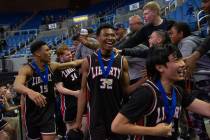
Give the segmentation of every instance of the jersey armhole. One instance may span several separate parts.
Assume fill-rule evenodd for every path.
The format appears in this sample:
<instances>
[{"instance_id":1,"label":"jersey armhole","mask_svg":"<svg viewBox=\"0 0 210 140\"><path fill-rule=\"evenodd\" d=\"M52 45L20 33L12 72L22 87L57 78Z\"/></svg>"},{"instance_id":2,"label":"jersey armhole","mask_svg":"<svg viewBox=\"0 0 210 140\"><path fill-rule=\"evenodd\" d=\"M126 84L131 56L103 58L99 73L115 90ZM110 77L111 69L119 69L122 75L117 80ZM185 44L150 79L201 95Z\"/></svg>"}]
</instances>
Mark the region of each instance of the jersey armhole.
<instances>
[{"instance_id":1,"label":"jersey armhole","mask_svg":"<svg viewBox=\"0 0 210 140\"><path fill-rule=\"evenodd\" d=\"M88 72L87 76L89 76L91 67L91 55L89 55L85 58L87 58L89 65Z\"/></svg>"},{"instance_id":2,"label":"jersey armhole","mask_svg":"<svg viewBox=\"0 0 210 140\"><path fill-rule=\"evenodd\" d=\"M32 65L30 64L32 63L27 63L26 65L30 67L31 71L31 75L27 75L26 78L25 84L29 84L27 83L33 78L31 77L34 73L34 69Z\"/></svg>"},{"instance_id":3,"label":"jersey armhole","mask_svg":"<svg viewBox=\"0 0 210 140\"><path fill-rule=\"evenodd\" d=\"M183 97L183 96L180 92L181 89L179 87L175 87L174 85L175 90L176 88L177 94L178 96L179 94L181 101Z\"/></svg>"},{"instance_id":4,"label":"jersey armhole","mask_svg":"<svg viewBox=\"0 0 210 140\"><path fill-rule=\"evenodd\" d=\"M143 86L148 87L151 89L153 98L153 102L148 111L146 112L145 117L153 113L153 111L154 111L157 104L157 97L155 89L149 84L148 83L144 83Z\"/></svg>"},{"instance_id":5,"label":"jersey armhole","mask_svg":"<svg viewBox=\"0 0 210 140\"><path fill-rule=\"evenodd\" d=\"M122 76L123 72L122 74L123 70L123 62L124 56L121 56L120 63L120 67L121 71L120 76L121 78Z\"/></svg>"},{"instance_id":6,"label":"jersey armhole","mask_svg":"<svg viewBox=\"0 0 210 140\"><path fill-rule=\"evenodd\" d=\"M48 67L48 68L50 72L52 75L53 76L54 76L54 72L50 66L49 64Z\"/></svg>"}]
</instances>

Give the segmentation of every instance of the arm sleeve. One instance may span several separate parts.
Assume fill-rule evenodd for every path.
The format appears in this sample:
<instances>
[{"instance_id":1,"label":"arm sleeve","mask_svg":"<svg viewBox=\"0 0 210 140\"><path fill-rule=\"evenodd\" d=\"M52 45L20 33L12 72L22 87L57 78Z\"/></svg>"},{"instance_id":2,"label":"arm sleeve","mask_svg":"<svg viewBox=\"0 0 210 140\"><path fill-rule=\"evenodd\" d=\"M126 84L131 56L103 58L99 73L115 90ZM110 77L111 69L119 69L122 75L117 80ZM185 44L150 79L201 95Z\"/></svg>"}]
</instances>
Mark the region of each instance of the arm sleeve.
<instances>
[{"instance_id":1,"label":"arm sleeve","mask_svg":"<svg viewBox=\"0 0 210 140\"><path fill-rule=\"evenodd\" d=\"M142 58L146 58L148 54L148 49L142 49L138 48L134 47L136 48L126 48L122 51L123 53L123 55L128 56L137 57Z\"/></svg>"},{"instance_id":2,"label":"arm sleeve","mask_svg":"<svg viewBox=\"0 0 210 140\"><path fill-rule=\"evenodd\" d=\"M203 55L210 50L210 36L208 36L203 42L199 48L196 50L200 52L201 56Z\"/></svg>"},{"instance_id":3,"label":"arm sleeve","mask_svg":"<svg viewBox=\"0 0 210 140\"><path fill-rule=\"evenodd\" d=\"M144 27L135 34L126 40L118 46L119 49L130 48L132 48L138 45L139 44L140 44L146 40L146 39L145 35L144 30L145 32Z\"/></svg>"},{"instance_id":4,"label":"arm sleeve","mask_svg":"<svg viewBox=\"0 0 210 140\"><path fill-rule=\"evenodd\" d=\"M183 57L187 57L191 55L195 49L196 48L196 44L192 42L186 41L187 42L183 42L180 48L181 48L180 51Z\"/></svg>"},{"instance_id":5,"label":"arm sleeve","mask_svg":"<svg viewBox=\"0 0 210 140\"><path fill-rule=\"evenodd\" d=\"M134 122L138 121L139 119L145 115L150 111L151 107L153 104L154 99L152 91L149 87L141 87L135 91L132 95L130 99L127 104L124 105L120 111L129 121Z\"/></svg>"},{"instance_id":6,"label":"arm sleeve","mask_svg":"<svg viewBox=\"0 0 210 140\"><path fill-rule=\"evenodd\" d=\"M183 96L182 105L184 108L188 107L195 99L195 97L190 94L185 93Z\"/></svg>"}]
</instances>

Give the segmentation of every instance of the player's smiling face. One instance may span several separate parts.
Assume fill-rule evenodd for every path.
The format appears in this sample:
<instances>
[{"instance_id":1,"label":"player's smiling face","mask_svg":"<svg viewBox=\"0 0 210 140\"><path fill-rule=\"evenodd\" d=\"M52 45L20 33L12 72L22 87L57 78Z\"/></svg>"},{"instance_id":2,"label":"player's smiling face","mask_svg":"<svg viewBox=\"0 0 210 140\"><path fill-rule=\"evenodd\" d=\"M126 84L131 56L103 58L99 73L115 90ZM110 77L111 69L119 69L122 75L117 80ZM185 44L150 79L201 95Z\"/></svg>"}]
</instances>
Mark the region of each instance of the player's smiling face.
<instances>
[{"instance_id":1,"label":"player's smiling face","mask_svg":"<svg viewBox=\"0 0 210 140\"><path fill-rule=\"evenodd\" d=\"M65 50L63 54L63 55L60 56L60 61L63 62L69 62L73 60L73 58L72 54L70 50Z\"/></svg>"},{"instance_id":2,"label":"player's smiling face","mask_svg":"<svg viewBox=\"0 0 210 140\"><path fill-rule=\"evenodd\" d=\"M49 63L51 60L51 52L50 48L46 45L43 45L40 49L35 52L35 55L39 57L40 60L45 63Z\"/></svg>"},{"instance_id":3,"label":"player's smiling face","mask_svg":"<svg viewBox=\"0 0 210 140\"><path fill-rule=\"evenodd\" d=\"M163 65L161 65L161 70L159 70L161 74L161 78L167 79L173 82L177 81L184 80L186 69L184 61L180 58L177 58L175 55L171 54L168 58L169 62L167 62L165 66Z\"/></svg>"},{"instance_id":4,"label":"player's smiling face","mask_svg":"<svg viewBox=\"0 0 210 140\"><path fill-rule=\"evenodd\" d=\"M98 40L100 44L102 49L108 50L112 50L116 42L116 35L114 30L110 28L105 28L103 29L102 29L99 36L98 35Z\"/></svg>"}]
</instances>

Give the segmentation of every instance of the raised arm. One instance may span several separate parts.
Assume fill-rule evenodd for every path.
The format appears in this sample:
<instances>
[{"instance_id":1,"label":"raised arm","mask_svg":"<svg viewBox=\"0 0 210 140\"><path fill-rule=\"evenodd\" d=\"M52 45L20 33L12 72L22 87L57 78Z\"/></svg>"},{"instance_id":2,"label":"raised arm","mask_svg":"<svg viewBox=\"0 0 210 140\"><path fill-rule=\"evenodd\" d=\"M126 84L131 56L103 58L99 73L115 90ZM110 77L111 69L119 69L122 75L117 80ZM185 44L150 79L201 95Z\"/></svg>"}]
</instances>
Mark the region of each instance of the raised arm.
<instances>
[{"instance_id":1,"label":"raised arm","mask_svg":"<svg viewBox=\"0 0 210 140\"><path fill-rule=\"evenodd\" d=\"M147 41L146 40L145 34L143 28L140 30L135 34L126 40L121 44L117 47L120 49L128 48L132 48L138 45L139 44L145 42L143 41Z\"/></svg>"},{"instance_id":2,"label":"raised arm","mask_svg":"<svg viewBox=\"0 0 210 140\"><path fill-rule=\"evenodd\" d=\"M82 65L82 78L81 89L80 93L81 92L78 97L78 101L77 114L76 121L74 125L73 125L71 129L77 129L81 127L82 118L83 112L84 112L87 100L86 97L87 99L87 79L89 68L89 64L87 59L85 59Z\"/></svg>"},{"instance_id":3,"label":"raised arm","mask_svg":"<svg viewBox=\"0 0 210 140\"><path fill-rule=\"evenodd\" d=\"M142 58L146 58L148 53L148 49L150 48L146 47L148 48L143 47L145 46L141 44L133 48L126 48L122 50L122 55L136 57Z\"/></svg>"},{"instance_id":4,"label":"raised arm","mask_svg":"<svg viewBox=\"0 0 210 140\"><path fill-rule=\"evenodd\" d=\"M18 74L15 80L14 84L14 88L17 93L20 93L26 95L32 100L36 103L35 104L41 107L44 107L46 103L46 97L45 97L39 93L25 86L27 76L31 76L32 75L32 71L30 67L31 66L26 65L24 66L20 69Z\"/></svg>"},{"instance_id":5,"label":"raised arm","mask_svg":"<svg viewBox=\"0 0 210 140\"><path fill-rule=\"evenodd\" d=\"M80 60L76 60L69 62L64 63L60 63L54 62L50 63L50 66L53 71L58 70L67 69L65 68L73 67L77 67L81 66L82 62L83 64L84 59L78 59Z\"/></svg>"},{"instance_id":6,"label":"raised arm","mask_svg":"<svg viewBox=\"0 0 210 140\"><path fill-rule=\"evenodd\" d=\"M88 37L89 38L80 37L80 42L86 47L93 50L98 50L96 49L100 48L100 45L96 39Z\"/></svg>"}]
</instances>

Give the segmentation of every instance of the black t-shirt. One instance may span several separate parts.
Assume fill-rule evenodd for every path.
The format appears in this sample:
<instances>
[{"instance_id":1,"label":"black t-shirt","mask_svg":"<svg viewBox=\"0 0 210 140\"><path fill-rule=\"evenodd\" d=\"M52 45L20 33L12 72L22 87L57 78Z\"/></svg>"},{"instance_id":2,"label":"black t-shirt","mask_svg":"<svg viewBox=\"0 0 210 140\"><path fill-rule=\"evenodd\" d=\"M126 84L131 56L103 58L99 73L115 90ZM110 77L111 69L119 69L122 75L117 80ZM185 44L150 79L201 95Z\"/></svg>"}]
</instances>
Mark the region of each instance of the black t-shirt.
<instances>
[{"instance_id":1,"label":"black t-shirt","mask_svg":"<svg viewBox=\"0 0 210 140\"><path fill-rule=\"evenodd\" d=\"M127 48L131 48L136 46L142 43L146 45L147 46L149 46L149 41L148 43L149 37L152 33L153 31L158 30L164 30L166 31L168 27L168 21L164 19L162 23L160 25L156 26L152 25L153 24L148 24L142 27L142 29L137 32L132 36L117 47L120 49Z\"/></svg>"},{"instance_id":2,"label":"black t-shirt","mask_svg":"<svg viewBox=\"0 0 210 140\"><path fill-rule=\"evenodd\" d=\"M160 123L166 122L166 118L165 116L163 98L162 100L161 94L155 84L148 80L147 82L133 93L129 101L126 105L124 105L120 111L129 121L133 123L141 122L143 121L139 121L144 119L144 125L147 126L151 126L149 127L155 126ZM177 101L176 104L176 108L173 121L173 133L172 137L164 138L162 137L144 136L144 140L170 140L177 139L178 133L178 120L180 116L181 110L182 108L186 108L187 107L191 104L194 99L195 98L185 93L178 87L174 87L176 90ZM171 101L169 98L169 103L170 105Z\"/></svg>"}]
</instances>

